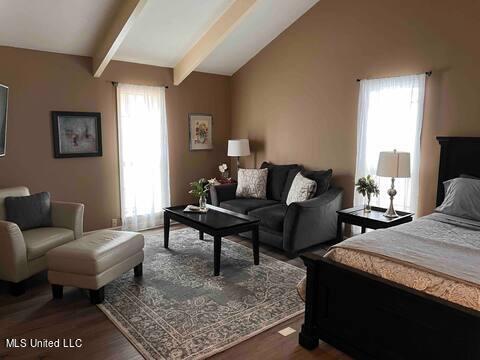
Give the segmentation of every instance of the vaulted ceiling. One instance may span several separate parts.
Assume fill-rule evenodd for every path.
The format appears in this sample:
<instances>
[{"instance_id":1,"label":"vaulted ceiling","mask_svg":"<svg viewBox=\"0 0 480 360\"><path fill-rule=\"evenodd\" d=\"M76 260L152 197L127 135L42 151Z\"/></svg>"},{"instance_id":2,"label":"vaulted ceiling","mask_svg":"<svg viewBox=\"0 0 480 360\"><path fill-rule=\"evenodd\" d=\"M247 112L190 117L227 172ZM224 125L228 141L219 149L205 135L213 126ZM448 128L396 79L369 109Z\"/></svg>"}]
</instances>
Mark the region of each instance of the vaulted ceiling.
<instances>
[{"instance_id":1,"label":"vaulted ceiling","mask_svg":"<svg viewBox=\"0 0 480 360\"><path fill-rule=\"evenodd\" d=\"M179 83L193 70L226 75L232 75L319 0L33 0L0 0L0 45L94 57L93 75L100 76L110 59L175 68L175 83Z\"/></svg>"}]
</instances>

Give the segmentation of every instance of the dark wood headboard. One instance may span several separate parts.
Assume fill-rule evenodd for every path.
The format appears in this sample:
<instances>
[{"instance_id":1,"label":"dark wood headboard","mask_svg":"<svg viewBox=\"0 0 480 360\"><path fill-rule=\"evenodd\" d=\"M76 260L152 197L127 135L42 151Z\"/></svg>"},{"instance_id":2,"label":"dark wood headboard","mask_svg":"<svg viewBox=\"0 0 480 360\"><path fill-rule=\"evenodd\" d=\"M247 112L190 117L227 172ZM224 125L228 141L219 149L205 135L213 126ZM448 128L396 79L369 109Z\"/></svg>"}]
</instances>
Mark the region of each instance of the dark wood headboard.
<instances>
[{"instance_id":1,"label":"dark wood headboard","mask_svg":"<svg viewBox=\"0 0 480 360\"><path fill-rule=\"evenodd\" d=\"M444 191L443 182L447 180L455 178L462 174L466 174L478 177L480 177L480 137L436 137L441 147L439 171L437 189L437 206L443 202L444 196Z\"/></svg>"}]
</instances>

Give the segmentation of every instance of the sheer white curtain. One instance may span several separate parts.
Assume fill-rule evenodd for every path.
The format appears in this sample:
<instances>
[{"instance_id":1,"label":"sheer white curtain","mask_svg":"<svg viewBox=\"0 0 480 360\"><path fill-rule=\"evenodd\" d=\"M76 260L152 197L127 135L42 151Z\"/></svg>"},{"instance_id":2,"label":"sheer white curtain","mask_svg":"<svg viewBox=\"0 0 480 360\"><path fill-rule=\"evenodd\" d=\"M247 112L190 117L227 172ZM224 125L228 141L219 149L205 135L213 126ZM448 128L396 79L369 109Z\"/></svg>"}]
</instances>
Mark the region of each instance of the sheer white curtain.
<instances>
[{"instance_id":1,"label":"sheer white curtain","mask_svg":"<svg viewBox=\"0 0 480 360\"><path fill-rule=\"evenodd\" d=\"M165 88L161 87L131 85L127 84L117 84L117 93L120 175L122 224L124 229L133 230L145 229L163 224L163 207L170 205L169 169L168 160L168 143L165 101Z\"/></svg>"},{"instance_id":2,"label":"sheer white curtain","mask_svg":"<svg viewBox=\"0 0 480 360\"><path fill-rule=\"evenodd\" d=\"M372 205L388 207L389 201L387 190L390 186L391 179L382 177L376 177L378 159L380 151L391 151L395 150L410 152L411 156L411 179L396 179L395 186L397 190L397 194L394 200L394 206L399 210L417 211L419 179L420 141L423 118L425 83L425 74L407 76L367 80L361 80L360 87L357 126L357 156L355 180L369 174L375 176L381 192L379 198L372 198ZM363 197L355 191L355 205L362 205L364 201Z\"/></svg>"}]
</instances>

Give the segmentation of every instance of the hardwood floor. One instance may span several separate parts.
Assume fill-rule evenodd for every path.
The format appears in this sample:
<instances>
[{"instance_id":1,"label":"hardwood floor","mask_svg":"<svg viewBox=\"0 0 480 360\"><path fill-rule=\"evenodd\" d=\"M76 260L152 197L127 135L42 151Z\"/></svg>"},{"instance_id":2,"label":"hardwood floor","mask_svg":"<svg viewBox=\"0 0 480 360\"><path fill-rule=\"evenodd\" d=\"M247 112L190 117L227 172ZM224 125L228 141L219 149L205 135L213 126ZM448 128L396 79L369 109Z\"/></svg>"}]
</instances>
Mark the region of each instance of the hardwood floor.
<instances>
[{"instance_id":1,"label":"hardwood floor","mask_svg":"<svg viewBox=\"0 0 480 360\"><path fill-rule=\"evenodd\" d=\"M45 272L27 280L27 293L19 297L9 296L7 285L0 281L0 359L86 359L90 360L99 359L105 360L142 359L142 357L130 343L96 306L90 305L87 292L72 288L65 288L63 300L52 300L50 289ZM323 342L314 352L307 351L298 345L298 332L303 322L303 314L294 318L212 357L214 359L260 359L264 360L275 359L312 359L317 358L329 360L338 359L348 359L350 358ZM6 348L6 338L42 339L74 341L78 338L82 340L82 348L33 348L29 346L24 348ZM300 267L304 266L299 258L289 259L274 249L262 246L260 252ZM288 326L297 331L285 337L277 333ZM235 236L228 239L250 246L248 241ZM154 234L163 230L157 229L144 232L148 234Z\"/></svg>"}]
</instances>

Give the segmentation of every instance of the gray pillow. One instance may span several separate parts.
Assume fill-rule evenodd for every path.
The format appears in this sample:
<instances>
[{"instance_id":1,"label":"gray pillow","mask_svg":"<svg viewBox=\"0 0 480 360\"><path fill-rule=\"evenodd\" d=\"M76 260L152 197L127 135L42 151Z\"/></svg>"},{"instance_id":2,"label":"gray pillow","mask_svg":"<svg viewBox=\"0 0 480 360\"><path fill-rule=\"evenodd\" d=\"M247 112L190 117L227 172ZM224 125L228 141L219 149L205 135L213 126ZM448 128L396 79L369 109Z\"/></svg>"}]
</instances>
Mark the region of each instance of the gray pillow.
<instances>
[{"instance_id":1,"label":"gray pillow","mask_svg":"<svg viewBox=\"0 0 480 360\"><path fill-rule=\"evenodd\" d=\"M27 196L13 197L6 197L5 200L6 220L17 224L22 231L34 228L43 227L48 227L52 226L51 209L50 194L47 192L43 192Z\"/></svg>"},{"instance_id":2,"label":"gray pillow","mask_svg":"<svg viewBox=\"0 0 480 360\"><path fill-rule=\"evenodd\" d=\"M467 178L457 178L444 182L446 194L443 203L434 210L437 212L443 213L445 214L473 220L480 221L480 180Z\"/></svg>"}]
</instances>

